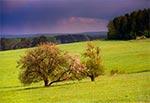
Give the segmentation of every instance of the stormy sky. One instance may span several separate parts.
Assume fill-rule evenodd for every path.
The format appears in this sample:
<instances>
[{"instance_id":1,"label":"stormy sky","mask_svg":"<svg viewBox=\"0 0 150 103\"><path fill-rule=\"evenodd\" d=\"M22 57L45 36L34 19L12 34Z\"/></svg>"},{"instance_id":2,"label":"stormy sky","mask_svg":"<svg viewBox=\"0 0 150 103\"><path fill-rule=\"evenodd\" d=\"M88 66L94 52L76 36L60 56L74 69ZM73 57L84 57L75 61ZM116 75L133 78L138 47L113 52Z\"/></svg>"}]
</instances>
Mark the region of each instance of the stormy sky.
<instances>
[{"instance_id":1,"label":"stormy sky","mask_svg":"<svg viewBox=\"0 0 150 103\"><path fill-rule=\"evenodd\" d=\"M125 13L129 13L133 11L133 10L137 10L146 8L150 8L150 0L0 0L0 33L3 34L18 34L49 33L75 33L79 32L96 31L107 31L107 22L117 16L124 15Z\"/></svg>"}]
</instances>

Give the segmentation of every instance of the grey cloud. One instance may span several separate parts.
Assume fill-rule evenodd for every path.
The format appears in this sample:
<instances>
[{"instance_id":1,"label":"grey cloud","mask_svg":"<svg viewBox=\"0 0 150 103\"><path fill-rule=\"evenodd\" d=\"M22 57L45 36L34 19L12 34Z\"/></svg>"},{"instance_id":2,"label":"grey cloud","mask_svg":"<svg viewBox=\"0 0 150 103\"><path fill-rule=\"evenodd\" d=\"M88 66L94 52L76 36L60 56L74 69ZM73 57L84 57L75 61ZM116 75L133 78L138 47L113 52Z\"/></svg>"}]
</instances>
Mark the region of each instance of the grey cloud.
<instances>
[{"instance_id":1,"label":"grey cloud","mask_svg":"<svg viewBox=\"0 0 150 103\"><path fill-rule=\"evenodd\" d=\"M26 29L27 26L31 27L34 26L38 28L40 28L40 26L46 27L46 26L50 27L56 24L57 21L61 19L72 17L80 17L91 18L104 19L109 20L116 16L122 15L126 13L128 13L134 10L140 9L149 8L149 1L147 0L1 0L1 8L0 12L1 18L1 29L3 26L3 31L10 31L5 29L6 28L11 28L11 27L17 30L17 28L22 28Z\"/></svg>"}]
</instances>

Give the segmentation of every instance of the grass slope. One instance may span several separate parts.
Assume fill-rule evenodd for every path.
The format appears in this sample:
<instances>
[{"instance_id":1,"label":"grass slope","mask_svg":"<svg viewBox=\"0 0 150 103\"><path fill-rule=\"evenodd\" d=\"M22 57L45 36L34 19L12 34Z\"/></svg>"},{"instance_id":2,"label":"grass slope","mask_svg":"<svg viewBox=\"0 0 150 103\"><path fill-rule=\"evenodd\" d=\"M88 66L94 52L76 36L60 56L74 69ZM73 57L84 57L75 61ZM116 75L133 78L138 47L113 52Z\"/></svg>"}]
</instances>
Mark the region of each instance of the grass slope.
<instances>
[{"instance_id":1,"label":"grass slope","mask_svg":"<svg viewBox=\"0 0 150 103\"><path fill-rule=\"evenodd\" d=\"M50 103L54 102L71 103L94 103L105 102L109 103L115 102L119 103L120 102L150 102L149 96L150 94L150 88L148 88L150 85L150 72L136 73L135 72L150 71L150 40L142 40L140 41L134 40L132 41L94 41L94 44L101 47L103 60L104 61L104 65L106 69L106 74L108 74L111 69L116 69L125 71L127 73L135 73L133 74L126 74L114 76L108 76L108 75L97 78L95 82L90 82L88 78L79 82L74 81L59 83L56 84L51 87L47 88L43 88L43 82L37 83L30 86L25 87L20 84L18 77L19 70L16 66L16 62L19 58L19 56L24 54L25 49L19 50L15 50L0 52L0 103ZM86 41L81 43L65 44L59 46L63 49L73 53L81 53L85 50L86 46Z\"/></svg>"},{"instance_id":2,"label":"grass slope","mask_svg":"<svg viewBox=\"0 0 150 103\"><path fill-rule=\"evenodd\" d=\"M97 46L99 46L101 47L102 55L103 60L105 69L106 69L106 73L110 72L111 69L117 69L121 71L125 71L127 73L138 72L150 70L150 39L146 39L148 40L144 40L138 41L140 40L122 41L96 41L92 42ZM60 45L61 48L70 52L75 53L82 53L84 52L86 48L87 42L82 42L84 43L78 43L70 44Z\"/></svg>"},{"instance_id":3,"label":"grass slope","mask_svg":"<svg viewBox=\"0 0 150 103\"><path fill-rule=\"evenodd\" d=\"M21 86L17 87L13 86L9 87L1 87L0 98L0 100L4 103L51 103L55 102L70 103L109 103L114 103L114 102L118 103L123 102L128 103L126 102L146 103L150 102L150 87L149 89L150 83L149 85L150 76L149 78L150 72L145 72L143 73L127 74L115 76L111 77L112 76L105 76L97 78L97 81L93 82L88 81L90 80L85 80L78 82L70 82L60 83L56 84L51 87L47 88L41 87L23 87Z\"/></svg>"}]
</instances>

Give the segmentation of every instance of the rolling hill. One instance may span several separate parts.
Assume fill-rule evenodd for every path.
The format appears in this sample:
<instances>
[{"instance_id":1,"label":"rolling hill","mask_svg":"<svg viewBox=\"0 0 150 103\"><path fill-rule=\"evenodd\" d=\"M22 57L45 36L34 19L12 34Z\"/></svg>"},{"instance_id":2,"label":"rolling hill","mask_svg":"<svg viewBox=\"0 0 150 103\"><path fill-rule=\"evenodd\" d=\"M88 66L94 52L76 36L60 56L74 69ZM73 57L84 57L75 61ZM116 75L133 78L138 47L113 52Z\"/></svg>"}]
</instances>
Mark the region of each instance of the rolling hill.
<instances>
[{"instance_id":1,"label":"rolling hill","mask_svg":"<svg viewBox=\"0 0 150 103\"><path fill-rule=\"evenodd\" d=\"M113 102L120 103L146 103L150 102L150 87L149 89L150 81L150 49L149 44L150 46L150 39L142 40L118 41L102 41L98 40L92 42L96 45L101 47L102 58L103 60L104 66L106 70L104 76L97 77L95 82L90 82L89 77L81 81L68 81L52 85L52 87L46 88L43 87L43 82L33 84L29 86L24 86L19 82L18 77L19 69L15 67L17 66L17 62L20 57L27 49L12 50L6 51L1 51L0 54L0 102L3 103L61 103L115 103ZM68 52L81 54L86 48L87 42L77 42L79 43L62 44L58 46L63 50L70 51ZM113 69L117 69L125 72L125 74L121 74L114 76L110 76L110 71ZM85 59L82 56L81 59Z\"/></svg>"}]
</instances>

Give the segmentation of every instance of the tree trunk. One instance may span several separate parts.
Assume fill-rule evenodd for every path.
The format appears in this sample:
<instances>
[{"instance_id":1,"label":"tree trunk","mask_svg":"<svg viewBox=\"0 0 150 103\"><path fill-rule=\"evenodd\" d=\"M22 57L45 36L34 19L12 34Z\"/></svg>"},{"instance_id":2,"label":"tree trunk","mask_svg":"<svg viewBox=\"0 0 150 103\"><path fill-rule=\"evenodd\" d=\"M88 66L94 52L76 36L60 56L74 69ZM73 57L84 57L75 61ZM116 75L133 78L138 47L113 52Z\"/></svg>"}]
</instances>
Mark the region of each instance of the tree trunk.
<instances>
[{"instance_id":1,"label":"tree trunk","mask_svg":"<svg viewBox=\"0 0 150 103\"><path fill-rule=\"evenodd\" d=\"M95 78L92 74L92 76L90 76L92 83L95 79Z\"/></svg>"},{"instance_id":2,"label":"tree trunk","mask_svg":"<svg viewBox=\"0 0 150 103\"><path fill-rule=\"evenodd\" d=\"M46 85L43 86L48 87L49 86L48 83L49 82L47 78L44 80L44 84Z\"/></svg>"}]
</instances>

